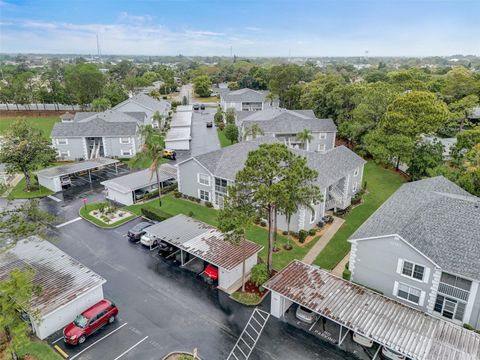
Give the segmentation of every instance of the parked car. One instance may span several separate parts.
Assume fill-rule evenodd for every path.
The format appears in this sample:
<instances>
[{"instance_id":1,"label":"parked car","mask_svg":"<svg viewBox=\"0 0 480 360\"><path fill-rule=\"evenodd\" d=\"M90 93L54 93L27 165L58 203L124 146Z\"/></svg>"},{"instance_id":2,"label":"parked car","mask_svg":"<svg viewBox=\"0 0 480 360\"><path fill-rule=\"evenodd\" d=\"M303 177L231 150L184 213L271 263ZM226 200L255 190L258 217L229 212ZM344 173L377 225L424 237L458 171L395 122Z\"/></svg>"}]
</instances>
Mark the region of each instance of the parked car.
<instances>
[{"instance_id":1,"label":"parked car","mask_svg":"<svg viewBox=\"0 0 480 360\"><path fill-rule=\"evenodd\" d=\"M139 241L141 237L141 236L145 234L145 229L153 224L146 222L140 222L128 231L127 235L130 241Z\"/></svg>"},{"instance_id":2,"label":"parked car","mask_svg":"<svg viewBox=\"0 0 480 360\"><path fill-rule=\"evenodd\" d=\"M208 128L212 128L213 126L213 122L211 121L207 121L206 124L207 129Z\"/></svg>"},{"instance_id":3,"label":"parked car","mask_svg":"<svg viewBox=\"0 0 480 360\"><path fill-rule=\"evenodd\" d=\"M200 105L200 110L205 110L205 105L203 104Z\"/></svg>"},{"instance_id":4,"label":"parked car","mask_svg":"<svg viewBox=\"0 0 480 360\"><path fill-rule=\"evenodd\" d=\"M70 176L66 175L68 176L63 176L60 178L61 186L64 187L68 187L72 185L72 184Z\"/></svg>"},{"instance_id":5,"label":"parked car","mask_svg":"<svg viewBox=\"0 0 480 360\"><path fill-rule=\"evenodd\" d=\"M392 350L385 347L382 347L382 355L384 359L389 360L405 360L406 358L405 356L397 352Z\"/></svg>"},{"instance_id":6,"label":"parked car","mask_svg":"<svg viewBox=\"0 0 480 360\"><path fill-rule=\"evenodd\" d=\"M298 306L296 311L296 315L297 319L309 324L312 324L318 319L319 315L308 309L302 306Z\"/></svg>"},{"instance_id":7,"label":"parked car","mask_svg":"<svg viewBox=\"0 0 480 360\"><path fill-rule=\"evenodd\" d=\"M202 275L206 282L210 284L216 283L218 280L218 268L215 267L215 266L208 264L210 265L207 265L201 275Z\"/></svg>"},{"instance_id":8,"label":"parked car","mask_svg":"<svg viewBox=\"0 0 480 360\"><path fill-rule=\"evenodd\" d=\"M169 255L174 252L177 248L174 246L167 243L163 241L160 241L158 244L158 251L159 255L165 256Z\"/></svg>"},{"instance_id":9,"label":"parked car","mask_svg":"<svg viewBox=\"0 0 480 360\"><path fill-rule=\"evenodd\" d=\"M373 345L373 341L359 334L354 332L353 335L353 341L362 346L366 348L371 348Z\"/></svg>"},{"instance_id":10,"label":"parked car","mask_svg":"<svg viewBox=\"0 0 480 360\"><path fill-rule=\"evenodd\" d=\"M64 341L69 344L74 345L85 343L86 338L104 326L113 323L118 313L118 308L113 302L103 299L83 312L83 313L77 316L74 321L69 324L63 329Z\"/></svg>"},{"instance_id":11,"label":"parked car","mask_svg":"<svg viewBox=\"0 0 480 360\"><path fill-rule=\"evenodd\" d=\"M163 158L166 158L171 160L175 160L176 158L176 152L174 150L168 149L164 149L163 154Z\"/></svg>"},{"instance_id":12,"label":"parked car","mask_svg":"<svg viewBox=\"0 0 480 360\"><path fill-rule=\"evenodd\" d=\"M140 200L144 198L149 192L148 190L144 189L140 189L135 191L135 200Z\"/></svg>"},{"instance_id":13,"label":"parked car","mask_svg":"<svg viewBox=\"0 0 480 360\"><path fill-rule=\"evenodd\" d=\"M155 247L157 246L159 242L157 238L147 233L143 234L140 239L140 243L146 246L151 247Z\"/></svg>"},{"instance_id":14,"label":"parked car","mask_svg":"<svg viewBox=\"0 0 480 360\"><path fill-rule=\"evenodd\" d=\"M200 105L198 104L194 104L193 106L193 110L199 110L200 109Z\"/></svg>"}]
</instances>

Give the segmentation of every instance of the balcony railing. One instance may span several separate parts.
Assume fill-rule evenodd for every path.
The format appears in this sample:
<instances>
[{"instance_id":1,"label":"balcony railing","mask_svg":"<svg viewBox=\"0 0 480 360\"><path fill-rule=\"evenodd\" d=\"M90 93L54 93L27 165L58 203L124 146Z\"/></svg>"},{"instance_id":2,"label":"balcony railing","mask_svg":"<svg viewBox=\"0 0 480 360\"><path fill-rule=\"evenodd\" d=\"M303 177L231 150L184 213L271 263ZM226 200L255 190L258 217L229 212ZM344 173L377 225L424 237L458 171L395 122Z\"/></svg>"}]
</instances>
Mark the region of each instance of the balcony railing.
<instances>
[{"instance_id":1,"label":"balcony railing","mask_svg":"<svg viewBox=\"0 0 480 360\"><path fill-rule=\"evenodd\" d=\"M336 186L331 186L333 188L329 189L330 200L327 201L327 209L330 208L335 208L344 209L348 207L351 203L351 198Z\"/></svg>"},{"instance_id":2,"label":"balcony railing","mask_svg":"<svg viewBox=\"0 0 480 360\"><path fill-rule=\"evenodd\" d=\"M457 287L453 286L443 283L440 282L439 285L438 292L442 293L442 294L450 296L464 301L468 301L469 295L469 291L464 290Z\"/></svg>"},{"instance_id":3,"label":"balcony railing","mask_svg":"<svg viewBox=\"0 0 480 360\"><path fill-rule=\"evenodd\" d=\"M226 194L227 194L227 187L218 185L215 185L215 191L219 193Z\"/></svg>"}]
</instances>

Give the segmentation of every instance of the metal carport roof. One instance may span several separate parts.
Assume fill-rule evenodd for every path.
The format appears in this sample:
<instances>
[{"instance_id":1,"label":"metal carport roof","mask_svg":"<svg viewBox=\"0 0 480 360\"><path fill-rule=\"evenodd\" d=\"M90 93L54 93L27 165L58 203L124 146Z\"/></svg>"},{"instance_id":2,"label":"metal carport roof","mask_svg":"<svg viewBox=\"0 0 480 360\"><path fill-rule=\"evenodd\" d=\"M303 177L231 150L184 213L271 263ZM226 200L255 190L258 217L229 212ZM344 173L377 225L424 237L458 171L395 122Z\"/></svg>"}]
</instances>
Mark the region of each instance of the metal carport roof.
<instances>
[{"instance_id":1,"label":"metal carport roof","mask_svg":"<svg viewBox=\"0 0 480 360\"><path fill-rule=\"evenodd\" d=\"M101 167L115 164L120 162L119 160L108 158L99 157L99 158L63 165L53 167L44 169L36 172L37 176L41 176L47 178L53 178L61 176L68 175Z\"/></svg>"},{"instance_id":2,"label":"metal carport roof","mask_svg":"<svg viewBox=\"0 0 480 360\"><path fill-rule=\"evenodd\" d=\"M340 325L369 338L378 343L401 353L415 360L480 360L480 335L449 322L435 317L391 299L356 284L337 277L323 270L299 261L295 260L269 280L263 287L278 293L286 298L307 308L335 322Z\"/></svg>"},{"instance_id":3,"label":"metal carport roof","mask_svg":"<svg viewBox=\"0 0 480 360\"><path fill-rule=\"evenodd\" d=\"M145 169L140 171L135 172L109 180L100 183L106 187L110 188L122 193L126 193L147 187L157 183L156 174L149 169ZM159 181L162 182L168 180L177 178L177 170L175 166L168 164L163 164L159 166Z\"/></svg>"}]
</instances>

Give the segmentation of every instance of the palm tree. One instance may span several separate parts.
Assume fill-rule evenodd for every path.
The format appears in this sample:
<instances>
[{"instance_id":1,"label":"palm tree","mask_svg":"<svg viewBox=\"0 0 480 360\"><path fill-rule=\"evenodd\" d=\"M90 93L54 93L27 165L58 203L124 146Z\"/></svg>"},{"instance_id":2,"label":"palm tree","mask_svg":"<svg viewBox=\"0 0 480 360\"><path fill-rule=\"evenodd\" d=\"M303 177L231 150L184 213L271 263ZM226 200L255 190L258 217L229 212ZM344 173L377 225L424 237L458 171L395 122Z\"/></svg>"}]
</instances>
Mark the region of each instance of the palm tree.
<instances>
[{"instance_id":1,"label":"palm tree","mask_svg":"<svg viewBox=\"0 0 480 360\"><path fill-rule=\"evenodd\" d=\"M306 129L303 130L303 131L297 134L296 139L302 142L303 145L305 150L308 150L308 144L313 138L312 132L310 130Z\"/></svg>"},{"instance_id":2,"label":"palm tree","mask_svg":"<svg viewBox=\"0 0 480 360\"><path fill-rule=\"evenodd\" d=\"M133 163L138 163L143 160L147 159L151 161L149 168L151 176L152 179L154 172L156 176L157 186L159 193L159 204L161 207L161 184L160 182L158 168L163 158L163 149L164 151L163 141L162 137L159 132L154 129L151 125L147 125L140 128L139 134L142 138L144 142L142 146L141 150L136 156Z\"/></svg>"},{"instance_id":3,"label":"palm tree","mask_svg":"<svg viewBox=\"0 0 480 360\"><path fill-rule=\"evenodd\" d=\"M245 130L244 137L243 135L244 140L249 136L250 136L254 139L261 134L263 137L264 133L260 126L259 125L254 123L247 127Z\"/></svg>"},{"instance_id":4,"label":"palm tree","mask_svg":"<svg viewBox=\"0 0 480 360\"><path fill-rule=\"evenodd\" d=\"M163 118L161 114L157 111L156 111L153 116L152 118L155 123L157 123L159 129L161 127L161 123Z\"/></svg>"}]
</instances>

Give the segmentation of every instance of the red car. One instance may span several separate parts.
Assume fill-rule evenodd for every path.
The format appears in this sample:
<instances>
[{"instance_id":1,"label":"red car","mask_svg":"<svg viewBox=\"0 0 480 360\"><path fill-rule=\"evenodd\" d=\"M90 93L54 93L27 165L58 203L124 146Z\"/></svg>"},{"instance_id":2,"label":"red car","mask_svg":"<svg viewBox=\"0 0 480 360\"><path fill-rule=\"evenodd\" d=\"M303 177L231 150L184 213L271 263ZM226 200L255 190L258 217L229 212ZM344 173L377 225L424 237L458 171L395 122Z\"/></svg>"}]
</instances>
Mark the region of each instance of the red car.
<instances>
[{"instance_id":1,"label":"red car","mask_svg":"<svg viewBox=\"0 0 480 360\"><path fill-rule=\"evenodd\" d=\"M118 312L117 306L109 300L103 299L76 317L74 321L66 326L63 331L64 341L69 344L74 345L85 343L86 338L105 325L113 323Z\"/></svg>"}]
</instances>

